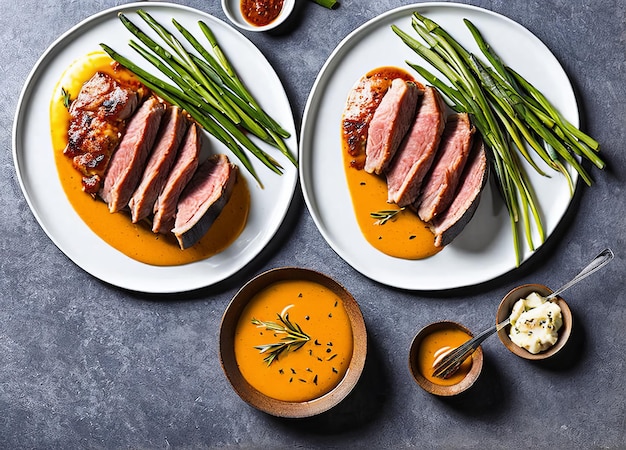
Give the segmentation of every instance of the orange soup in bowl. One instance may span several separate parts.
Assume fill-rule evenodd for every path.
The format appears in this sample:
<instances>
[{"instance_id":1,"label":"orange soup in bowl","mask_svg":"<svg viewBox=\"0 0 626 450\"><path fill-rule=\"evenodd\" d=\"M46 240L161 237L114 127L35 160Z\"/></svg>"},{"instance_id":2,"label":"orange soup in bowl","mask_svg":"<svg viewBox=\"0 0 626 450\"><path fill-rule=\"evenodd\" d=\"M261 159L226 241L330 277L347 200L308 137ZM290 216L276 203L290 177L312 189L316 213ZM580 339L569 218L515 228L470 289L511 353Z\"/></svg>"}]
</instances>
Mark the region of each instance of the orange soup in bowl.
<instances>
[{"instance_id":1,"label":"orange soup in bowl","mask_svg":"<svg viewBox=\"0 0 626 450\"><path fill-rule=\"evenodd\" d=\"M353 337L350 319L340 297L327 287L310 280L283 280L274 282L257 293L245 307L238 321L235 332L234 351L237 364L242 375L249 384L264 395L281 401L300 402L316 399L331 391L343 378L351 361L353 350Z\"/></svg>"}]
</instances>

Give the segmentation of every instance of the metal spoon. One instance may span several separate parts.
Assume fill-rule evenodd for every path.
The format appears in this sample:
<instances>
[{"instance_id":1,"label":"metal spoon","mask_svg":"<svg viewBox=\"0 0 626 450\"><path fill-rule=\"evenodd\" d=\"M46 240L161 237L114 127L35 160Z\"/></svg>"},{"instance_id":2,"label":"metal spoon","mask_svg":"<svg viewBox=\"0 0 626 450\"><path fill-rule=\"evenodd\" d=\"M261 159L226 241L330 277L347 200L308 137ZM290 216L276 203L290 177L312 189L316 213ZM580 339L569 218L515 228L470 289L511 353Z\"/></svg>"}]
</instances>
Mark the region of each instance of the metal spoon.
<instances>
[{"instance_id":1,"label":"metal spoon","mask_svg":"<svg viewBox=\"0 0 626 450\"><path fill-rule=\"evenodd\" d=\"M441 378L449 378L460 366L480 345L484 340L509 324L509 318L482 332L465 343L456 348L444 353L437 358L433 364L433 376ZM606 248L597 256L571 280L545 298L550 301L572 286L598 270L609 262L614 258L614 254L610 248Z\"/></svg>"}]
</instances>

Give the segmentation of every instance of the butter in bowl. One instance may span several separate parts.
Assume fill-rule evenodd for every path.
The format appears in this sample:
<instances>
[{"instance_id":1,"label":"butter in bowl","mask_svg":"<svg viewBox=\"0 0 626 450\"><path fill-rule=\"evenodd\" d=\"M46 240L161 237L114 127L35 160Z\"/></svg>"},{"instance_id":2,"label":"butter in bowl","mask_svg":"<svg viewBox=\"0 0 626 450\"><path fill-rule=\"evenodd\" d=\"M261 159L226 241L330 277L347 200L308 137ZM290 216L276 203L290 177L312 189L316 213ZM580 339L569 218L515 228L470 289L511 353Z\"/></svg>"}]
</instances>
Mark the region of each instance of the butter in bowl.
<instances>
[{"instance_id":1,"label":"butter in bowl","mask_svg":"<svg viewBox=\"0 0 626 450\"><path fill-rule=\"evenodd\" d=\"M512 289L503 299L498 308L496 319L496 323L500 323L509 317L511 324L498 331L498 336L507 349L519 357L530 360L541 360L549 358L558 353L567 343L572 331L573 321L571 310L565 301L560 296L546 302L545 298L553 292L547 287L540 284L527 284Z\"/></svg>"}]
</instances>

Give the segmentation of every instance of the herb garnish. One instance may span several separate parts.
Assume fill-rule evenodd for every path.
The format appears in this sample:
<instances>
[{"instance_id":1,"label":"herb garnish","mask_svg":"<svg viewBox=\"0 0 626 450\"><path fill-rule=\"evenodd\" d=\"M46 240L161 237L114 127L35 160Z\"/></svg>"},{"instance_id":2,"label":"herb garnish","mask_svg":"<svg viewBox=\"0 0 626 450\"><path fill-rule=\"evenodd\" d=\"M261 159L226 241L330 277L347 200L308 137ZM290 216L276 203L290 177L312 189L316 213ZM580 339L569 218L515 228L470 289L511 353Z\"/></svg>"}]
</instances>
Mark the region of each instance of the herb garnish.
<instances>
[{"instance_id":1,"label":"herb garnish","mask_svg":"<svg viewBox=\"0 0 626 450\"><path fill-rule=\"evenodd\" d=\"M382 210L375 212L371 212L370 215L373 219L378 219L374 223L374 225L383 225L389 220L395 217L399 213L405 209L404 207L397 210Z\"/></svg>"},{"instance_id":2,"label":"herb garnish","mask_svg":"<svg viewBox=\"0 0 626 450\"><path fill-rule=\"evenodd\" d=\"M268 353L264 360L269 367L283 352L296 351L311 339L301 328L298 324L290 321L287 311L293 304L284 309L281 313L277 314L278 322L269 322L260 321L253 317L251 322L258 327L265 327L267 330L272 331L276 334L285 334L286 336L276 343L257 346L253 347L259 350L261 354Z\"/></svg>"},{"instance_id":3,"label":"herb garnish","mask_svg":"<svg viewBox=\"0 0 626 450\"><path fill-rule=\"evenodd\" d=\"M70 93L69 92L64 89L66 88L61 87L61 89L62 101L65 108L69 110L70 107L72 102Z\"/></svg>"}]
</instances>

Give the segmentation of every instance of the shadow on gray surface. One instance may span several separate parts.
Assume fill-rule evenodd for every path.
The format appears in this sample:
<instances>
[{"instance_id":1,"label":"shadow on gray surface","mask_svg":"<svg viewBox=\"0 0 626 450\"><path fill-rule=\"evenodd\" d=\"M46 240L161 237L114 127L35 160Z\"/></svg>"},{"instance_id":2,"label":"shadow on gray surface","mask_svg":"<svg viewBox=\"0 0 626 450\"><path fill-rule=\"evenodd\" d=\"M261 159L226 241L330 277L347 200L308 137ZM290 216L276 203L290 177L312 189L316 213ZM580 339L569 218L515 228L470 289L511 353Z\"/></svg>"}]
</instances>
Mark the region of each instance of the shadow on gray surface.
<instances>
[{"instance_id":1,"label":"shadow on gray surface","mask_svg":"<svg viewBox=\"0 0 626 450\"><path fill-rule=\"evenodd\" d=\"M504 385L506 384L496 366L487 358L485 358L481 375L472 387L466 391L454 397L437 397L442 403L462 414L475 417L497 416L508 408L508 398Z\"/></svg>"},{"instance_id":2,"label":"shadow on gray surface","mask_svg":"<svg viewBox=\"0 0 626 450\"><path fill-rule=\"evenodd\" d=\"M573 322L572 332L568 341L562 349L552 357L546 360L530 361L534 366L555 372L565 372L573 369L580 363L584 356L586 351L586 332L582 321L577 318L575 313L572 310Z\"/></svg>"},{"instance_id":3,"label":"shadow on gray surface","mask_svg":"<svg viewBox=\"0 0 626 450\"><path fill-rule=\"evenodd\" d=\"M315 417L300 419L285 419L270 417L276 427L283 427L320 436L331 436L339 433L344 434L364 429L376 421L377 416L381 415L390 394L389 389L389 384L380 355L380 350L369 338L368 343L368 353L363 373L358 383L354 389L341 403L330 410Z\"/></svg>"},{"instance_id":4,"label":"shadow on gray surface","mask_svg":"<svg viewBox=\"0 0 626 450\"><path fill-rule=\"evenodd\" d=\"M441 402L460 413L479 418L497 417L510 409L510 397L507 392L509 382L503 375L504 371L500 371L490 358L485 357L482 374L475 384L465 392L455 397L444 397L438 398ZM585 331L580 322L575 320L575 326L568 342L554 357L545 360L525 361L537 368L555 372L566 372L574 369L580 362L585 352Z\"/></svg>"}]
</instances>

